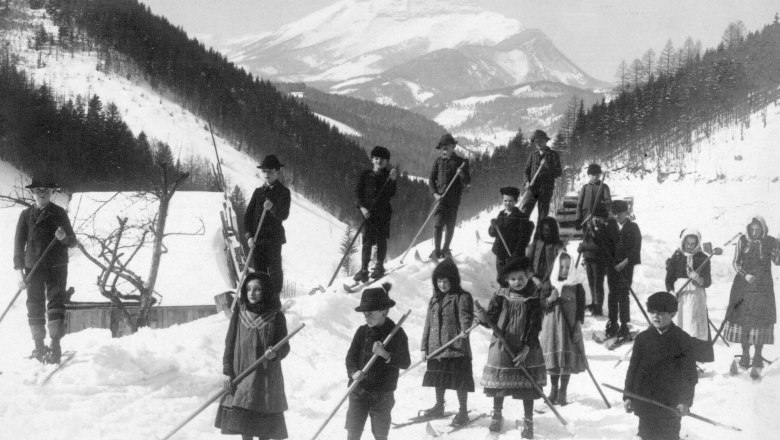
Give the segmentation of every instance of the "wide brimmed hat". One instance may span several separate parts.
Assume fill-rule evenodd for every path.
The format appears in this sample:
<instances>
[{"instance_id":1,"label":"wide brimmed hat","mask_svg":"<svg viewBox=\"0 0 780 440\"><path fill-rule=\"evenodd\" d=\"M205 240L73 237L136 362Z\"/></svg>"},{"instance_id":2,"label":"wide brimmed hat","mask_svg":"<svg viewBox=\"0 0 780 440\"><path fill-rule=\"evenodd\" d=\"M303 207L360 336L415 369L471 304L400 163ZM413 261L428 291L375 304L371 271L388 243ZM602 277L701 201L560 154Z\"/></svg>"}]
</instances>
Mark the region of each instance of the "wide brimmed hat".
<instances>
[{"instance_id":1,"label":"wide brimmed hat","mask_svg":"<svg viewBox=\"0 0 780 440\"><path fill-rule=\"evenodd\" d=\"M535 130L531 138L531 141L535 141L537 139L543 139L543 140L547 141L551 139L543 130Z\"/></svg>"},{"instance_id":2,"label":"wide brimmed hat","mask_svg":"<svg viewBox=\"0 0 780 440\"><path fill-rule=\"evenodd\" d=\"M664 291L660 291L651 295L648 299L646 304L648 311L676 313L678 309L678 302L676 296Z\"/></svg>"},{"instance_id":3,"label":"wide brimmed hat","mask_svg":"<svg viewBox=\"0 0 780 440\"><path fill-rule=\"evenodd\" d=\"M383 159L389 160L391 156L389 150L381 146L375 146L371 151L370 153L370 157L377 157Z\"/></svg>"},{"instance_id":4,"label":"wide brimmed hat","mask_svg":"<svg viewBox=\"0 0 780 440\"><path fill-rule=\"evenodd\" d=\"M392 287L392 283L383 283L381 287L371 288L365 289L362 293L360 305L355 308L355 311L362 312L369 312L389 309L397 303L389 298L389 291Z\"/></svg>"},{"instance_id":5,"label":"wide brimmed hat","mask_svg":"<svg viewBox=\"0 0 780 440\"><path fill-rule=\"evenodd\" d=\"M257 168L262 169L273 169L278 170L284 166L278 159L275 155L271 154L273 155L268 155L264 157L261 163Z\"/></svg>"},{"instance_id":6,"label":"wide brimmed hat","mask_svg":"<svg viewBox=\"0 0 780 440\"><path fill-rule=\"evenodd\" d=\"M455 139L450 133L445 133L447 134L442 135L436 147L436 149L440 149L443 147L451 145L457 145L457 141Z\"/></svg>"},{"instance_id":7,"label":"wide brimmed hat","mask_svg":"<svg viewBox=\"0 0 780 440\"><path fill-rule=\"evenodd\" d=\"M46 188L57 188L59 187L56 183L49 181L44 182L44 181L33 178L30 184L24 187L27 189Z\"/></svg>"},{"instance_id":8,"label":"wide brimmed hat","mask_svg":"<svg viewBox=\"0 0 780 440\"><path fill-rule=\"evenodd\" d=\"M504 187L500 189L500 193L503 195L507 195L514 198L514 199L518 199L520 194L520 192L519 188L515 187Z\"/></svg>"},{"instance_id":9,"label":"wide brimmed hat","mask_svg":"<svg viewBox=\"0 0 780 440\"><path fill-rule=\"evenodd\" d=\"M602 174L602 169L600 165L596 164L590 164L587 169L587 174L590 175L598 175Z\"/></svg>"},{"instance_id":10,"label":"wide brimmed hat","mask_svg":"<svg viewBox=\"0 0 780 440\"><path fill-rule=\"evenodd\" d=\"M612 213L616 214L628 212L629 208L628 204L626 201L622 200L614 200L611 204L611 209Z\"/></svg>"}]
</instances>

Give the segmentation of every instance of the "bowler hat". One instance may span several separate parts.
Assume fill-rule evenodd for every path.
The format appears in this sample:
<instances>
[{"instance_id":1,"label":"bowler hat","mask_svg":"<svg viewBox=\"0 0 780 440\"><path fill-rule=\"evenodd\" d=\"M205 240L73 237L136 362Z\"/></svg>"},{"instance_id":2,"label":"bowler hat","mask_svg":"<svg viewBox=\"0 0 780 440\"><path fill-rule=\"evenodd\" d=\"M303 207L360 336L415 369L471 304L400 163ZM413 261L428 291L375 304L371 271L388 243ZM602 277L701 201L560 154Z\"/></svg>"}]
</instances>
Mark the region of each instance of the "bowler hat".
<instances>
[{"instance_id":1,"label":"bowler hat","mask_svg":"<svg viewBox=\"0 0 780 440\"><path fill-rule=\"evenodd\" d=\"M447 134L442 135L436 147L436 149L440 149L443 147L451 145L455 145L458 143L450 133L445 133Z\"/></svg>"},{"instance_id":2,"label":"bowler hat","mask_svg":"<svg viewBox=\"0 0 780 440\"><path fill-rule=\"evenodd\" d=\"M593 163L595 164L590 164L587 169L587 174L590 175L598 175L602 174L602 170L600 166L600 165Z\"/></svg>"},{"instance_id":3,"label":"bowler hat","mask_svg":"<svg viewBox=\"0 0 780 440\"><path fill-rule=\"evenodd\" d=\"M678 302L675 296L665 291L660 291L651 295L648 299L646 304L648 311L661 312L676 313L678 309Z\"/></svg>"},{"instance_id":4,"label":"bowler hat","mask_svg":"<svg viewBox=\"0 0 780 440\"><path fill-rule=\"evenodd\" d=\"M542 130L535 130L531 138L531 142L539 138L544 140L546 141L550 140L549 136Z\"/></svg>"},{"instance_id":5,"label":"bowler hat","mask_svg":"<svg viewBox=\"0 0 780 440\"><path fill-rule=\"evenodd\" d=\"M281 163L276 156L272 154L273 155L268 155L264 157L261 163L257 168L264 169L273 169L278 170L285 165Z\"/></svg>"},{"instance_id":6,"label":"bowler hat","mask_svg":"<svg viewBox=\"0 0 780 440\"><path fill-rule=\"evenodd\" d=\"M519 198L520 190L516 187L504 187L500 189L500 193L503 195L507 195L517 200Z\"/></svg>"},{"instance_id":7,"label":"bowler hat","mask_svg":"<svg viewBox=\"0 0 780 440\"><path fill-rule=\"evenodd\" d=\"M389 150L381 146L376 146L371 150L370 157L377 157L383 159L389 160L391 155L390 154Z\"/></svg>"},{"instance_id":8,"label":"bowler hat","mask_svg":"<svg viewBox=\"0 0 780 440\"><path fill-rule=\"evenodd\" d=\"M58 188L58 185L56 183L49 181L44 182L44 181L33 178L30 184L24 187L27 189L46 188Z\"/></svg>"},{"instance_id":9,"label":"bowler hat","mask_svg":"<svg viewBox=\"0 0 780 440\"><path fill-rule=\"evenodd\" d=\"M369 288L365 289L362 293L360 305L354 309L355 311L362 312L367 312L385 310L392 307L397 303L389 298L389 291L392 287L392 283L383 283L381 287Z\"/></svg>"},{"instance_id":10,"label":"bowler hat","mask_svg":"<svg viewBox=\"0 0 780 440\"><path fill-rule=\"evenodd\" d=\"M623 200L614 200L611 205L611 209L612 213L617 214L621 213L628 212L629 208L627 202Z\"/></svg>"}]
</instances>

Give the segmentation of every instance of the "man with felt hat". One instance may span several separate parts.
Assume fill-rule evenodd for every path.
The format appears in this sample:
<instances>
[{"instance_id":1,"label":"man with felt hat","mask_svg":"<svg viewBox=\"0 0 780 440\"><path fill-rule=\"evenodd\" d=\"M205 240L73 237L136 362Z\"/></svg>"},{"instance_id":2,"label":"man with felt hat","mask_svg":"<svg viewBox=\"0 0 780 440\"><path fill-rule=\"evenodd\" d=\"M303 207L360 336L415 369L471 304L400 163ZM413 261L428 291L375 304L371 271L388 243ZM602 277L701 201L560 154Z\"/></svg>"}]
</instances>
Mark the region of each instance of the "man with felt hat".
<instances>
[{"instance_id":1,"label":"man with felt hat","mask_svg":"<svg viewBox=\"0 0 780 440\"><path fill-rule=\"evenodd\" d=\"M17 225L14 244L14 269L18 271L21 287L27 289L27 300L28 320L35 346L31 356L42 362L59 363L61 356L60 340L64 335L64 327L68 256L68 249L77 246L76 238L66 211L61 207L53 203L51 198L58 185L34 178L30 184L24 187L30 190L36 203L21 212ZM51 344L48 348L44 343L47 325L47 318Z\"/></svg>"},{"instance_id":2,"label":"man with felt hat","mask_svg":"<svg viewBox=\"0 0 780 440\"><path fill-rule=\"evenodd\" d=\"M283 286L282 257L282 246L286 241L285 229L282 222L288 218L291 201L290 190L284 186L279 179L280 170L283 165L274 154L265 156L258 167L261 171L265 183L260 187L255 189L246 210L244 221L244 232L250 249L255 245L254 258L249 262L251 269L267 273L271 279L273 292L279 295ZM253 240L257 233L257 243Z\"/></svg>"},{"instance_id":3,"label":"man with felt hat","mask_svg":"<svg viewBox=\"0 0 780 440\"><path fill-rule=\"evenodd\" d=\"M434 216L434 251L429 256L433 259L451 257L450 244L453 238L457 215L463 189L470 184L469 161L459 156L455 152L457 142L451 134L445 133L440 139L435 148L441 150L442 154L434 163L429 178L429 188L434 197L438 202ZM447 231L442 246L442 237L445 226Z\"/></svg>"},{"instance_id":4,"label":"man with felt hat","mask_svg":"<svg viewBox=\"0 0 780 440\"><path fill-rule=\"evenodd\" d=\"M536 148L529 156L524 172L526 193L520 205L520 210L530 217L534 207L538 202L538 224L543 218L548 216L550 203L554 191L555 179L562 175L562 169L558 153L548 147L547 143L550 139L543 130L536 130L531 137L531 142Z\"/></svg>"},{"instance_id":5,"label":"man with felt hat","mask_svg":"<svg viewBox=\"0 0 780 440\"><path fill-rule=\"evenodd\" d=\"M373 169L364 171L360 176L355 189L356 205L360 209L364 219L362 241L361 268L354 278L356 282L367 282L369 278L368 266L371 258L372 248L376 244L377 252L376 263L370 277L374 279L380 278L385 274L384 263L387 252L387 241L389 237L392 208L390 201L396 191L397 169L388 170L387 166L390 158L390 152L382 146L375 146L370 153Z\"/></svg>"}]
</instances>

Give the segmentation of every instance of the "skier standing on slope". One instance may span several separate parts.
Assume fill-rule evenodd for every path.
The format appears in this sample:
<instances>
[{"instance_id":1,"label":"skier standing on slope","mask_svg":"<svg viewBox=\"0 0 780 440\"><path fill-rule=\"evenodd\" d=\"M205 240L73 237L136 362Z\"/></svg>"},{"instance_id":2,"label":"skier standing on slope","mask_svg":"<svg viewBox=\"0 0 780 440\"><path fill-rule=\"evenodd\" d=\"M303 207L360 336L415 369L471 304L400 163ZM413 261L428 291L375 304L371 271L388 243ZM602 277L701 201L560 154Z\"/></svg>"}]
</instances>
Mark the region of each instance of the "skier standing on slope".
<instances>
[{"instance_id":1,"label":"skier standing on slope","mask_svg":"<svg viewBox=\"0 0 780 440\"><path fill-rule=\"evenodd\" d=\"M434 249L430 255L430 259L438 259L452 256L450 245L453 238L457 215L463 189L470 184L469 161L454 152L457 142L450 133L441 136L436 148L442 151L442 155L435 160L429 178L429 188L434 197L439 203L436 209L433 223L434 229ZM445 226L447 231L442 246L442 237ZM449 183L453 182L451 187L447 190Z\"/></svg>"},{"instance_id":2,"label":"skier standing on slope","mask_svg":"<svg viewBox=\"0 0 780 440\"><path fill-rule=\"evenodd\" d=\"M601 178L603 169L597 164L589 164L587 171L590 181L581 188L578 197L576 227L584 229L583 242L592 242L599 222L602 222L608 218L611 205L611 198L609 186L605 184ZM591 294L591 303L588 308L593 316L601 316L603 312L603 304L605 296L604 287L605 278L608 271L609 262L604 250L595 247L584 253L585 258L584 263L587 275L588 283Z\"/></svg>"},{"instance_id":3,"label":"skier standing on slope","mask_svg":"<svg viewBox=\"0 0 780 440\"><path fill-rule=\"evenodd\" d=\"M631 221L627 201L617 200L612 203L611 209L615 217L618 230L614 254L608 254L611 260L608 275L609 296L608 301L608 329L614 328L619 318L620 324L616 336L625 340L631 340L630 331L628 325L630 321L630 292L633 279L634 266L641 263L641 247L642 239L640 230L637 224Z\"/></svg>"},{"instance_id":4,"label":"skier standing on slope","mask_svg":"<svg viewBox=\"0 0 780 440\"><path fill-rule=\"evenodd\" d=\"M489 235L496 238L491 249L496 257L496 270L498 283L505 287L504 282L499 275L500 269L511 256L523 255L531 239L535 224L529 220L527 215L523 214L516 206L521 191L515 187L505 187L500 189L502 196L502 204L504 208L495 219L491 219L490 226L488 230Z\"/></svg>"},{"instance_id":5,"label":"skier standing on slope","mask_svg":"<svg viewBox=\"0 0 780 440\"><path fill-rule=\"evenodd\" d=\"M548 147L547 143L550 139L544 131L536 129L531 138L531 142L537 147L529 156L524 172L526 193L519 209L530 217L535 205L538 203L538 210L537 225L544 218L548 216L550 203L554 192L555 179L563 175L559 154Z\"/></svg>"}]
</instances>

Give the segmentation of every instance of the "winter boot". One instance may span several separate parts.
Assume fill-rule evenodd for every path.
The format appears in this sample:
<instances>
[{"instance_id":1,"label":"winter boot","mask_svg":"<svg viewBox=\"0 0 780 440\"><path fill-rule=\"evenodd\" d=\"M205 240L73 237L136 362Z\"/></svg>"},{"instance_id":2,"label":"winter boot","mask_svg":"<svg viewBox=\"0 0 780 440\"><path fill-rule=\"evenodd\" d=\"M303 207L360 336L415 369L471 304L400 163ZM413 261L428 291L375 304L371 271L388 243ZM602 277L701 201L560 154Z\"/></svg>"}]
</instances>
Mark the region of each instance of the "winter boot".
<instances>
[{"instance_id":1,"label":"winter boot","mask_svg":"<svg viewBox=\"0 0 780 440\"><path fill-rule=\"evenodd\" d=\"M458 412L453 419L451 423L454 427L455 426L459 427L467 425L469 421L468 411L467 410L462 408Z\"/></svg>"},{"instance_id":2,"label":"winter boot","mask_svg":"<svg viewBox=\"0 0 780 440\"><path fill-rule=\"evenodd\" d=\"M379 263L377 264L376 264L370 276L370 278L374 279L378 279L384 276L385 272L386 272L383 266L383 264Z\"/></svg>"},{"instance_id":3,"label":"winter boot","mask_svg":"<svg viewBox=\"0 0 780 440\"><path fill-rule=\"evenodd\" d=\"M441 252L441 258L452 258L452 253L450 249L443 249Z\"/></svg>"},{"instance_id":4,"label":"winter boot","mask_svg":"<svg viewBox=\"0 0 780 440\"><path fill-rule=\"evenodd\" d=\"M521 432L521 438L526 439L531 439L534 437L533 426L533 418L524 417L523 422L523 428Z\"/></svg>"},{"instance_id":5,"label":"winter boot","mask_svg":"<svg viewBox=\"0 0 780 440\"><path fill-rule=\"evenodd\" d=\"M442 256L440 251L434 250L429 254L429 259L438 261Z\"/></svg>"},{"instance_id":6,"label":"winter boot","mask_svg":"<svg viewBox=\"0 0 780 440\"><path fill-rule=\"evenodd\" d=\"M501 411L494 410L491 416L491 422L489 426L489 432L500 432L502 428L503 423L503 419Z\"/></svg>"},{"instance_id":7,"label":"winter boot","mask_svg":"<svg viewBox=\"0 0 780 440\"><path fill-rule=\"evenodd\" d=\"M605 332L605 337L608 338L616 337L620 328L620 327L616 322L612 321L608 321L606 325Z\"/></svg>"},{"instance_id":8,"label":"winter boot","mask_svg":"<svg viewBox=\"0 0 780 440\"><path fill-rule=\"evenodd\" d=\"M422 410L419 415L423 417L428 417L432 418L443 417L444 413L444 404L437 402L434 406L428 409Z\"/></svg>"},{"instance_id":9,"label":"winter boot","mask_svg":"<svg viewBox=\"0 0 780 440\"><path fill-rule=\"evenodd\" d=\"M49 353L49 349L44 343L43 339L35 339L35 348L32 352L30 357L37 360L42 363L44 363Z\"/></svg>"},{"instance_id":10,"label":"winter boot","mask_svg":"<svg viewBox=\"0 0 780 440\"><path fill-rule=\"evenodd\" d=\"M364 269L361 269L353 278L355 282L360 283L365 283L369 281L369 274L368 270Z\"/></svg>"},{"instance_id":11,"label":"winter boot","mask_svg":"<svg viewBox=\"0 0 780 440\"><path fill-rule=\"evenodd\" d=\"M742 347L743 349L742 354L739 361L739 366L746 369L750 367L751 361L749 351L749 345L743 345Z\"/></svg>"},{"instance_id":12,"label":"winter boot","mask_svg":"<svg viewBox=\"0 0 780 440\"><path fill-rule=\"evenodd\" d=\"M627 341L631 341L631 336L629 328L627 324L628 323L621 323L621 324L617 333L617 337L623 339Z\"/></svg>"},{"instance_id":13,"label":"winter boot","mask_svg":"<svg viewBox=\"0 0 780 440\"><path fill-rule=\"evenodd\" d=\"M551 387L550 393L548 396L549 401L553 404L556 404L557 402L558 397L559 393L559 388L557 385L553 384Z\"/></svg>"},{"instance_id":14,"label":"winter boot","mask_svg":"<svg viewBox=\"0 0 780 440\"><path fill-rule=\"evenodd\" d=\"M61 350L60 339L52 339L52 340L49 352L45 360L46 363L51 364L59 364L61 361L61 354L62 354Z\"/></svg>"},{"instance_id":15,"label":"winter boot","mask_svg":"<svg viewBox=\"0 0 780 440\"><path fill-rule=\"evenodd\" d=\"M565 406L568 405L567 396L567 388L563 383L558 392L557 397L556 403L561 406Z\"/></svg>"}]
</instances>

